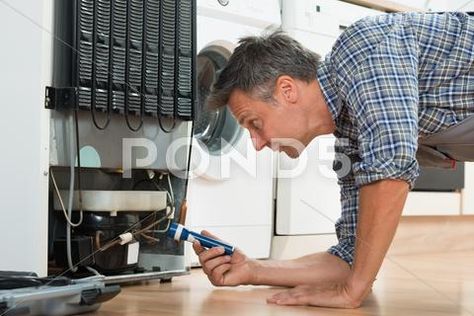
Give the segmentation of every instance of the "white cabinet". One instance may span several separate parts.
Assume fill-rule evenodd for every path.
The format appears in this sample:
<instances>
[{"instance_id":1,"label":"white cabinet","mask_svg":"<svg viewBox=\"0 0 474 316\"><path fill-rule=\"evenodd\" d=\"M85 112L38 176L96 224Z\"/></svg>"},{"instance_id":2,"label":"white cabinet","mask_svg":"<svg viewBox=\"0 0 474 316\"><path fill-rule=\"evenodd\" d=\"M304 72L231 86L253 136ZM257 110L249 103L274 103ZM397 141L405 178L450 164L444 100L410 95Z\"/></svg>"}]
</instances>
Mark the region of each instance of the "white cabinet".
<instances>
[{"instance_id":1,"label":"white cabinet","mask_svg":"<svg viewBox=\"0 0 474 316\"><path fill-rule=\"evenodd\" d=\"M312 141L302 154L299 159L292 159L280 153L278 173L277 198L276 235L296 235L320 233L333 233L335 223L340 214L340 208L339 188L336 175L332 169L334 136L321 136ZM293 170L295 174L288 172Z\"/></svg>"},{"instance_id":2,"label":"white cabinet","mask_svg":"<svg viewBox=\"0 0 474 316\"><path fill-rule=\"evenodd\" d=\"M459 215L461 211L462 195L460 192L431 192L428 191L424 192L410 192L408 195L403 212L403 216L427 216L450 215Z\"/></svg>"},{"instance_id":3,"label":"white cabinet","mask_svg":"<svg viewBox=\"0 0 474 316\"><path fill-rule=\"evenodd\" d=\"M14 9L3 3L0 12L0 21L2 32L2 49L0 53L0 81L2 96L2 113L0 121L1 130L0 139L2 146L0 188L2 195L0 201L0 236L2 240L1 251L0 270L33 271L42 276L47 275L48 197L49 111L44 108L44 88L49 82L49 74L51 50L51 35L37 25L43 25L47 31L51 28L52 1L31 1L21 0L10 2ZM15 10L29 17L21 16Z\"/></svg>"},{"instance_id":4,"label":"white cabinet","mask_svg":"<svg viewBox=\"0 0 474 316\"><path fill-rule=\"evenodd\" d=\"M474 162L464 162L464 187L461 191L449 192L438 192L434 191L430 192L426 191L422 192L409 192L407 200L403 212L403 216L427 216L450 215L474 215Z\"/></svg>"},{"instance_id":5,"label":"white cabinet","mask_svg":"<svg viewBox=\"0 0 474 316\"><path fill-rule=\"evenodd\" d=\"M474 162L466 162L465 165L465 186L462 192L462 214L469 215L474 215Z\"/></svg>"},{"instance_id":6,"label":"white cabinet","mask_svg":"<svg viewBox=\"0 0 474 316\"><path fill-rule=\"evenodd\" d=\"M287 0L282 0L282 27L285 32L299 41L306 47L323 56L331 50L333 44L342 31L356 21L364 17L382 14L383 12L355 5L341 1L329 0L301 0L297 1Z\"/></svg>"}]
</instances>

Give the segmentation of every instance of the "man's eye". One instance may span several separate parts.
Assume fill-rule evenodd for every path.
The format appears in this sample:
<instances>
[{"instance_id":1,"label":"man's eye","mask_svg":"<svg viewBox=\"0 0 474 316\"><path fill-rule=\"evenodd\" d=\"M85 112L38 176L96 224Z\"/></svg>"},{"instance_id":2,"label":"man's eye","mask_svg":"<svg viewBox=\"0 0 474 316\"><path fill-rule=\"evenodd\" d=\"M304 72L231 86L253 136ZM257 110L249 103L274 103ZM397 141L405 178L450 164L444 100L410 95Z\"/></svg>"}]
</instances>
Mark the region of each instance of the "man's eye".
<instances>
[{"instance_id":1,"label":"man's eye","mask_svg":"<svg viewBox=\"0 0 474 316\"><path fill-rule=\"evenodd\" d=\"M260 121L254 120L252 122L251 120L251 125L253 128L258 130L262 128L262 125Z\"/></svg>"}]
</instances>

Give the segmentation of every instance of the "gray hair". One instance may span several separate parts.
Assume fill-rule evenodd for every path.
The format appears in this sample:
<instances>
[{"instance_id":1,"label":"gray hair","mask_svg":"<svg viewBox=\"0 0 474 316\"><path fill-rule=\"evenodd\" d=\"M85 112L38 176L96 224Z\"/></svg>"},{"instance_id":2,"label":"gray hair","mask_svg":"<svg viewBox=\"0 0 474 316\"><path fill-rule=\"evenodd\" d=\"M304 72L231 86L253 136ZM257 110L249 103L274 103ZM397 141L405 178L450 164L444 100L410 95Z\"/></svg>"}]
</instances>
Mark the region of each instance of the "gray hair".
<instances>
[{"instance_id":1,"label":"gray hair","mask_svg":"<svg viewBox=\"0 0 474 316\"><path fill-rule=\"evenodd\" d=\"M231 94L236 88L249 93L264 101L272 101L276 80L284 74L306 82L310 82L316 78L316 71L320 61L320 56L304 47L298 42L281 31L277 31L268 35L260 36L251 36L240 39L239 44L235 49L227 64L218 77L207 100L207 109L216 109L227 104Z\"/></svg>"}]
</instances>

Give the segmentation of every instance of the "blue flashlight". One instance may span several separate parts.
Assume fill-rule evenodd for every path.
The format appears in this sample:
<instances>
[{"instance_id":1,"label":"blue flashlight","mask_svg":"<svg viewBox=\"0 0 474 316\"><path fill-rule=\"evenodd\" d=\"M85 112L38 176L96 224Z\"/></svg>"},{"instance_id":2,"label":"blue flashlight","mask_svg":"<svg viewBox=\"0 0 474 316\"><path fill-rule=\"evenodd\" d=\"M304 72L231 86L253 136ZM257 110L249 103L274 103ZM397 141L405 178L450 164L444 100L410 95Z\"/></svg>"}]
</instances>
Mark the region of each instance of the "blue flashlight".
<instances>
[{"instance_id":1,"label":"blue flashlight","mask_svg":"<svg viewBox=\"0 0 474 316\"><path fill-rule=\"evenodd\" d=\"M226 255L232 255L235 249L235 247L225 243L221 241L210 238L189 230L182 225L177 223L172 222L167 232L167 236L172 238L178 241L182 240L190 242L194 242L195 240L199 241L200 245L206 248L219 247L224 247Z\"/></svg>"}]
</instances>

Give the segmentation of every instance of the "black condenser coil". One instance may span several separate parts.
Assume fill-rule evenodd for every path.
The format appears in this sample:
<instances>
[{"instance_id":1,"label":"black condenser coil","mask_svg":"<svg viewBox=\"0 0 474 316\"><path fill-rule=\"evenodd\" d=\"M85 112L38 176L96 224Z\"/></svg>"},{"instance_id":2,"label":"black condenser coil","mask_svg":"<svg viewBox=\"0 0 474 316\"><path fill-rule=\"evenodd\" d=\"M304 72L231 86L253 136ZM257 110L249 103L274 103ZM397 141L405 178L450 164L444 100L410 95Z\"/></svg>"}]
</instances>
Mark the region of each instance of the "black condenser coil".
<instances>
[{"instance_id":1,"label":"black condenser coil","mask_svg":"<svg viewBox=\"0 0 474 316\"><path fill-rule=\"evenodd\" d=\"M52 109L81 109L91 111L93 117L96 112L117 113L127 115L162 117L185 120L193 120L193 106L195 98L196 0L55 0L55 28L53 75L52 87L46 87L46 107Z\"/></svg>"}]
</instances>

